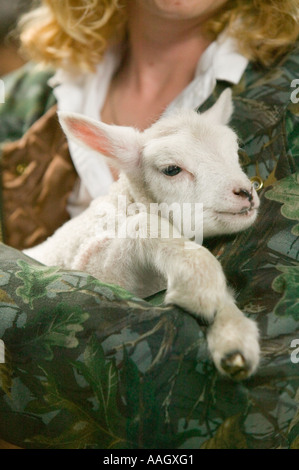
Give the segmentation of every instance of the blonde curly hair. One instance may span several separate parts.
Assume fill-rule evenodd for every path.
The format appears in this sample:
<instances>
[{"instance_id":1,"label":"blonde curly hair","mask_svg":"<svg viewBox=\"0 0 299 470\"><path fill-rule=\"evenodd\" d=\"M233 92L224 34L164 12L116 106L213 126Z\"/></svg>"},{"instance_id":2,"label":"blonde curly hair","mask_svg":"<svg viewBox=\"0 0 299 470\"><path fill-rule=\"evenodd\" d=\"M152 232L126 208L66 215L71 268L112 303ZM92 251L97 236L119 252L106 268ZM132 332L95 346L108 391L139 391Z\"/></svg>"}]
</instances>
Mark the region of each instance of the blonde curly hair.
<instances>
[{"instance_id":1,"label":"blonde curly hair","mask_svg":"<svg viewBox=\"0 0 299 470\"><path fill-rule=\"evenodd\" d=\"M101 59L108 46L125 39L127 22L126 11L126 0L42 0L42 4L22 17L20 24L20 35L22 47L33 60L56 67L67 67L74 66L82 70L93 70L95 66ZM231 36L237 39L239 50L250 60L267 66L294 44L299 34L299 0L228 0L213 16L205 25L205 33L212 39L216 38L225 28Z\"/></svg>"}]
</instances>

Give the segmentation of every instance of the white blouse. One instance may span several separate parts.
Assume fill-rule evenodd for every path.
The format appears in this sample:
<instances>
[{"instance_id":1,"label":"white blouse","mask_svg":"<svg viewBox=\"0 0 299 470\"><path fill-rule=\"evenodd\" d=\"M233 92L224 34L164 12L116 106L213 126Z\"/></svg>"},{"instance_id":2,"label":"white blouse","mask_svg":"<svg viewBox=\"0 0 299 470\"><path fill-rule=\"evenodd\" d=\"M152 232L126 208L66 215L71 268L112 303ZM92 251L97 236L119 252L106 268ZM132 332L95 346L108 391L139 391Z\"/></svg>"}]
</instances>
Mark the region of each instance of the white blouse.
<instances>
[{"instance_id":1,"label":"white blouse","mask_svg":"<svg viewBox=\"0 0 299 470\"><path fill-rule=\"evenodd\" d=\"M87 73L76 75L60 70L55 75L48 83L54 88L54 94L57 100L58 110L63 111L80 113L89 117L99 120L101 119L101 111L103 107L111 80L120 63L121 57L121 48L113 48L108 51L94 73ZM199 106L210 96L216 84L216 80L224 80L236 85L240 80L248 63L247 59L237 51L234 40L222 34L218 39L209 45L202 55L198 63L193 80L175 99L168 107L164 113L170 112L175 108L195 108ZM105 159L95 152L84 148L69 140L70 153L79 178L71 195L68 202L68 209L71 217L76 216L88 206L91 200L99 196L107 194L113 179Z\"/></svg>"}]
</instances>

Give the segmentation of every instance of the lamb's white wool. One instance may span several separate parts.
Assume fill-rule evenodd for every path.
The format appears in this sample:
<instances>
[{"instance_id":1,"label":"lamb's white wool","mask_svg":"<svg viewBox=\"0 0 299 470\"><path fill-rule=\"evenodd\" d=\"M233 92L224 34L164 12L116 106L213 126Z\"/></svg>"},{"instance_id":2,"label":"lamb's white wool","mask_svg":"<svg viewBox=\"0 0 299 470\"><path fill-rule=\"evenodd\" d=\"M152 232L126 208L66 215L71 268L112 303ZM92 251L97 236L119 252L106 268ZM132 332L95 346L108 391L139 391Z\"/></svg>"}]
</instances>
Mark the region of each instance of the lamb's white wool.
<instances>
[{"instance_id":1,"label":"lamb's white wool","mask_svg":"<svg viewBox=\"0 0 299 470\"><path fill-rule=\"evenodd\" d=\"M193 219L199 202L203 204L203 233L205 237L244 230L254 222L259 204L257 194L239 165L237 136L227 125L232 113L231 90L225 90L213 107L201 115L193 111L180 111L169 117L163 117L150 128L142 133L132 128L106 125L75 114L60 114L60 122L68 137L106 156L121 172L120 178L112 187L108 196L94 200L85 212L67 223L41 245L25 251L30 256L48 265L60 265L65 268L84 270L106 282L119 284L137 295L144 297L166 288L166 302L178 305L190 312L204 318L211 324L208 334L208 345L216 366L221 372L236 378L243 378L252 374L257 367L259 360L258 330L254 322L245 317L236 306L232 295L226 285L226 281L220 264L208 250L188 239L190 235L184 224L169 216L169 206L175 203L183 212L184 204L189 203ZM136 227L146 227L144 236L124 236L124 224L136 233ZM124 218L118 204L120 195L126 201L125 206L128 216ZM150 208L152 203L160 204L161 213L151 213ZM131 209L133 203L140 203L141 209L136 215ZM147 229L156 226L155 236ZM110 231L113 226L117 227L117 236Z\"/></svg>"}]
</instances>

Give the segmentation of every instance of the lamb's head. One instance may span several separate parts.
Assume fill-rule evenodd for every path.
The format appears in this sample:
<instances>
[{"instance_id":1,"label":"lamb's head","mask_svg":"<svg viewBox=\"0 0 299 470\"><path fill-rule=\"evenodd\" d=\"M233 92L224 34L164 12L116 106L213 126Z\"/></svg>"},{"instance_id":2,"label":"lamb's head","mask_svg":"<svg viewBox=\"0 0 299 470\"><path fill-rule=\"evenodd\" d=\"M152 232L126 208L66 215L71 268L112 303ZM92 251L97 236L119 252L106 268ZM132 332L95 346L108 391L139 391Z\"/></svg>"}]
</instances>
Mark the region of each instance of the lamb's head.
<instances>
[{"instance_id":1,"label":"lamb's head","mask_svg":"<svg viewBox=\"0 0 299 470\"><path fill-rule=\"evenodd\" d=\"M126 173L133 186L137 184L153 202L165 203L169 206L177 202L182 208L184 203L188 203L195 207L195 203L203 203L203 226L204 236L211 236L226 233L233 233L247 228L254 222L259 204L258 195L239 165L237 136L227 125L232 113L231 91L227 89L221 95L216 103L206 112L199 114L193 110L176 112L170 116L164 116L144 132L128 127L112 126L97 122L75 114L60 113L60 121L67 135L78 142L104 155L122 171Z\"/></svg>"}]
</instances>

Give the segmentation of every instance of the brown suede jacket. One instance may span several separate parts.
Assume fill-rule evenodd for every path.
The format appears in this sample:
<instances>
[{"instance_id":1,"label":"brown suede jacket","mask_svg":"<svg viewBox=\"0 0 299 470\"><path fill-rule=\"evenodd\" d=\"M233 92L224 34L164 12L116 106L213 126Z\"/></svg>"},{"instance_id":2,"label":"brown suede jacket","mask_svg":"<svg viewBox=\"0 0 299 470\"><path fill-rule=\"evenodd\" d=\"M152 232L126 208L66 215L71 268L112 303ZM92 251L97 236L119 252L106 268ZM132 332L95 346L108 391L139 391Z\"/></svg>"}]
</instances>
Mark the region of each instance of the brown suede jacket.
<instances>
[{"instance_id":1,"label":"brown suede jacket","mask_svg":"<svg viewBox=\"0 0 299 470\"><path fill-rule=\"evenodd\" d=\"M33 124L28 124L26 131L20 138L10 142L5 141L1 147L2 193L2 212L3 240L10 246L21 249L40 243L50 235L69 218L66 207L68 197L74 185L77 175L69 153L67 141L58 121L55 102L47 111L36 119L36 116L32 117ZM12 125L15 124L18 131L18 116L14 113L11 117ZM47 75L41 72L39 78L44 78L43 85L47 87L44 82ZM10 95L7 102L0 106L9 106L12 98ZM6 121L1 121L1 113L0 120L3 133ZM26 91L30 96L30 87Z\"/></svg>"}]
</instances>

